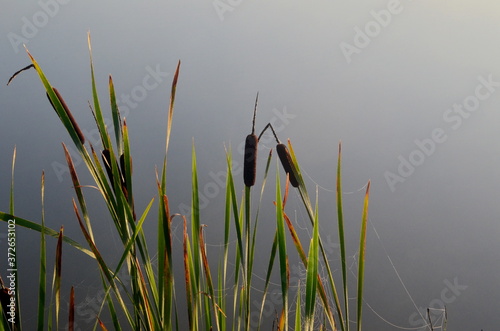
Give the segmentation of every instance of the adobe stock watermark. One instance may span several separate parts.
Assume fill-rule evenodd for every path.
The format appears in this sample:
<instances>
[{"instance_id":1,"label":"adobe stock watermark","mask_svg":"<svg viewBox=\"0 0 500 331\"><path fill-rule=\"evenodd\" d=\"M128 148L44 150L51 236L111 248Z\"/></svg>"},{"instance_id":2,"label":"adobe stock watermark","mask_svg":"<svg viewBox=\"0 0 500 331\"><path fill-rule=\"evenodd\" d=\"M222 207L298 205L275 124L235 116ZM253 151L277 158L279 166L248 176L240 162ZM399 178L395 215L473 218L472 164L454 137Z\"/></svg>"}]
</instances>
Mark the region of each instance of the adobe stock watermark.
<instances>
[{"instance_id":1,"label":"adobe stock watermark","mask_svg":"<svg viewBox=\"0 0 500 331\"><path fill-rule=\"evenodd\" d=\"M167 72L162 71L158 63L154 68L149 65L145 67L146 74L142 78L141 83L133 87L129 93L122 93L117 96L117 103L122 119L126 117L130 114L130 111L138 107L140 103L147 99L148 93L159 87L170 74ZM99 130L95 128L89 131L83 128L82 127L82 132L88 141L96 148L102 147ZM64 180L63 176L67 173L69 174L69 169L66 163L62 163L54 161L51 165L60 183ZM79 166L83 161L77 150L70 146L67 146L69 152L73 160L75 167ZM104 120L106 127L112 126L112 120L105 118Z\"/></svg>"},{"instance_id":2,"label":"adobe stock watermark","mask_svg":"<svg viewBox=\"0 0 500 331\"><path fill-rule=\"evenodd\" d=\"M402 13L404 8L400 0L389 0L386 5L386 8L379 10L371 10L370 15L372 19L364 24L364 26L360 27L356 25L353 29L354 31L354 36L352 42L349 43L344 41L339 44L340 49L349 65L352 61L353 54L359 54L370 44L372 40L380 35L384 29L388 27L393 20L394 17Z\"/></svg>"},{"instance_id":3,"label":"adobe stock watermark","mask_svg":"<svg viewBox=\"0 0 500 331\"><path fill-rule=\"evenodd\" d=\"M468 287L468 285L459 284L458 277L456 277L451 281L447 279L443 280L445 287L441 290L439 298L435 298L428 303L427 307L419 307L417 312L412 313L409 317L409 324L413 327L417 327L420 331L428 330L428 321L425 317L429 308L429 318L431 321L436 319L436 316L432 315L441 315L447 305L451 304L456 301L459 297Z\"/></svg>"},{"instance_id":4,"label":"adobe stock watermark","mask_svg":"<svg viewBox=\"0 0 500 331\"><path fill-rule=\"evenodd\" d=\"M218 16L220 21L224 21L225 17L224 17L227 13L232 12L238 7L242 4L243 0L213 0L212 5Z\"/></svg>"},{"instance_id":5,"label":"adobe stock watermark","mask_svg":"<svg viewBox=\"0 0 500 331\"><path fill-rule=\"evenodd\" d=\"M37 3L40 9L30 16L23 16L21 19L22 24L19 33L13 32L12 31L7 34L7 37L15 53L17 54L24 44L28 44L30 40L36 37L41 29L43 29L60 11L61 6L68 4L72 0L39 0Z\"/></svg>"},{"instance_id":6,"label":"adobe stock watermark","mask_svg":"<svg viewBox=\"0 0 500 331\"><path fill-rule=\"evenodd\" d=\"M474 93L464 98L462 102L454 104L443 112L442 119L447 126L438 127L432 130L427 137L414 140L415 148L407 156L399 155L397 159L399 163L395 171L384 171L384 178L391 192L395 192L397 185L403 183L415 172L418 167L422 166L429 157L433 155L441 144L448 140L448 133L450 129L454 131L462 127L464 121L480 108L482 102L488 99L500 86L500 81L493 81L493 74L489 74L486 78L482 75L477 77L478 83L474 89Z\"/></svg>"},{"instance_id":7,"label":"adobe stock watermark","mask_svg":"<svg viewBox=\"0 0 500 331\"><path fill-rule=\"evenodd\" d=\"M220 193L224 191L226 184L227 174L226 170L216 172L209 171L209 175L212 180L200 187L199 194L199 210L206 208L212 200L216 198ZM270 121L276 133L283 131L290 121L298 116L295 114L288 113L287 108L283 107L281 111L275 108L272 110L273 116ZM233 176L239 176L243 171L243 164L233 159L232 166L232 172ZM181 203L178 207L178 212L188 218L191 214L191 206L184 203ZM237 147L237 154L243 159L245 144L245 139ZM259 143L264 144L269 143L276 138L265 135L261 137Z\"/></svg>"}]
</instances>

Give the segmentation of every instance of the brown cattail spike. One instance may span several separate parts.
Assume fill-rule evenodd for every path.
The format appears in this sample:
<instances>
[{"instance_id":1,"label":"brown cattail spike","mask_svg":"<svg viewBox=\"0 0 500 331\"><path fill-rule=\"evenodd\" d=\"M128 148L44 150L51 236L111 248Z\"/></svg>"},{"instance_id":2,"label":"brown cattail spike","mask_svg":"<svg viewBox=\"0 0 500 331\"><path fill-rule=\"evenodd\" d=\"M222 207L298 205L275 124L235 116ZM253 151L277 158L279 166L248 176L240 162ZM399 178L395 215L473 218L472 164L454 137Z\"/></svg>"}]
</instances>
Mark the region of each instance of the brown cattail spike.
<instances>
[{"instance_id":1,"label":"brown cattail spike","mask_svg":"<svg viewBox=\"0 0 500 331\"><path fill-rule=\"evenodd\" d=\"M252 187L255 183L256 173L257 151L258 138L255 134L255 122L256 114L258 99L258 92L257 94L254 109L252 124L252 130L251 134L247 135L245 143L244 164L244 182L247 187Z\"/></svg>"},{"instance_id":2,"label":"brown cattail spike","mask_svg":"<svg viewBox=\"0 0 500 331\"><path fill-rule=\"evenodd\" d=\"M245 143L244 166L244 182L246 186L250 187L255 184L256 172L257 150L258 137L255 134L247 135Z\"/></svg>"},{"instance_id":3,"label":"brown cattail spike","mask_svg":"<svg viewBox=\"0 0 500 331\"><path fill-rule=\"evenodd\" d=\"M277 152L283 167L285 171L289 176L290 183L291 183L293 187L298 187L298 182L294 172L295 168L288 150L285 144L279 143L276 147Z\"/></svg>"},{"instance_id":4,"label":"brown cattail spike","mask_svg":"<svg viewBox=\"0 0 500 331\"><path fill-rule=\"evenodd\" d=\"M84 144L85 142L85 138L77 123L64 100L59 92L56 88L53 88L53 92L54 91L70 121L81 143ZM49 96L49 100L51 104L55 111L55 107Z\"/></svg>"}]
</instances>

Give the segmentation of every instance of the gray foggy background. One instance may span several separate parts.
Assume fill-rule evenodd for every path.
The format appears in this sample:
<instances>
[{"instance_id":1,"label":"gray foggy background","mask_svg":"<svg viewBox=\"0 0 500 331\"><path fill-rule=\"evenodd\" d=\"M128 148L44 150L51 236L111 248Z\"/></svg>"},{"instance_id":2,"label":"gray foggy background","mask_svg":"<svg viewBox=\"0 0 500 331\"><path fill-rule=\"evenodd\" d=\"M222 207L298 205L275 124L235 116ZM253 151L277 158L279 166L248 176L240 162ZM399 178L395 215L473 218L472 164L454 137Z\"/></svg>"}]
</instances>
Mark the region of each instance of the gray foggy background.
<instances>
[{"instance_id":1,"label":"gray foggy background","mask_svg":"<svg viewBox=\"0 0 500 331\"><path fill-rule=\"evenodd\" d=\"M369 330L421 329L424 324L416 309L447 307L449 330L495 330L500 324L498 312L500 259L499 225L500 113L500 5L493 1L314 1L154 1L140 2L55 0L23 1L4 0L0 10L0 113L0 210L7 211L12 150L17 145L17 160L15 181L16 215L35 221L41 220L40 175L46 170L46 225L57 230L63 224L67 235L83 243L70 202L74 195L68 173L60 169L65 163L61 143L71 141L45 98L43 87L34 71L24 72L8 88L5 84L12 73L29 63L23 43L38 61L53 85L59 89L89 139L96 129L86 101L91 100L87 31L91 32L96 77L103 109L108 112L107 75L112 74L122 112L126 115L132 141L134 164L136 208L141 212L155 194L155 167L163 161L167 109L171 80L178 60L182 61L168 164L168 190L173 212L183 212L190 203L190 163L193 138L197 152L200 187L207 201L202 211L211 255L216 262L220 246L224 194L218 185L226 168L224 146L232 147L235 162L242 162L241 144L251 129L251 119L256 92L260 91L256 131L272 120L282 141L290 137L306 177L311 197L319 184L319 206L323 240L327 242L336 277L340 277L334 188L338 141L342 141L344 205L351 270L356 273L357 243L365 185L371 179L370 221L368 229L364 326ZM100 299L97 265L68 246L64 246L63 287L76 286L77 322L82 330L91 328L92 305ZM32 326L36 318L39 234L18 228L18 246L24 323ZM275 165L274 161L262 206L256 265L266 265L275 226L273 211ZM118 258L120 244L96 191L87 189L98 241L109 258ZM306 240L311 229L297 193L293 190L287 209ZM260 145L259 184L267 152L275 144L268 138ZM156 238L155 207L144 228L152 238ZM290 261L296 277L302 277L294 248L289 245ZM0 252L6 252L6 225L0 224ZM181 247L181 222L175 228L176 247ZM49 271L52 264L55 240L49 239ZM83 165L76 167L83 181L91 182ZM5 275L6 253L0 253L1 273ZM241 173L236 175L239 192L244 188ZM265 269L255 268L256 278L265 277ZM185 292L177 290L181 301Z\"/></svg>"}]
</instances>

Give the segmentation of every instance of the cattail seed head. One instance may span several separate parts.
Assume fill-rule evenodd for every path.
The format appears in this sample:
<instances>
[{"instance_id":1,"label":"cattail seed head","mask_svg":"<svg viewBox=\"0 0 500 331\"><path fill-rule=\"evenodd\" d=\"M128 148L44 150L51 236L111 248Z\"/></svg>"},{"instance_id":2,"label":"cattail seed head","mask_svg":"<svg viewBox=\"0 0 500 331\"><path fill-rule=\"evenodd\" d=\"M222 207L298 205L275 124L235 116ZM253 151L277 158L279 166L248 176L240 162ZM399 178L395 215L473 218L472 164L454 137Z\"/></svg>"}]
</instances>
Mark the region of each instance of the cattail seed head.
<instances>
[{"instance_id":1,"label":"cattail seed head","mask_svg":"<svg viewBox=\"0 0 500 331\"><path fill-rule=\"evenodd\" d=\"M277 152L280 160L285 171L289 176L289 180L293 187L298 187L298 182L295 176L294 170L294 166L291 157L287 148L283 143L279 143L276 147Z\"/></svg>"},{"instance_id":2,"label":"cattail seed head","mask_svg":"<svg viewBox=\"0 0 500 331\"><path fill-rule=\"evenodd\" d=\"M244 163L244 182L246 186L250 187L255 184L256 172L257 151L258 137L254 134L249 134L246 138L245 144Z\"/></svg>"}]
</instances>

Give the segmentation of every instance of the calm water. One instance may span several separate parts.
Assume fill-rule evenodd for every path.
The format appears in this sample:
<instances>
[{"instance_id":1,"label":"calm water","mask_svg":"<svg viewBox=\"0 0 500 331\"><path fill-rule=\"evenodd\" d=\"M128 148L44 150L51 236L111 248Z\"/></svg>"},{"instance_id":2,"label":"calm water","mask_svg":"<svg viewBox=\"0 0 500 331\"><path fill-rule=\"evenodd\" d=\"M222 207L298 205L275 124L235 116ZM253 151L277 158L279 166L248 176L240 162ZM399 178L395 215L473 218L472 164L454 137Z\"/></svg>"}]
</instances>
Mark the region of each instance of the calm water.
<instances>
[{"instance_id":1,"label":"calm water","mask_svg":"<svg viewBox=\"0 0 500 331\"><path fill-rule=\"evenodd\" d=\"M0 78L5 82L12 73L28 64L23 42L39 62L53 85L62 92L89 140L96 134L87 102L91 97L86 33L91 32L95 68L102 104L107 107L107 75L112 73L120 104L130 129L134 159L136 205L140 211L155 195L155 165L162 163L170 82L178 60L182 61L170 152L168 184L173 212L184 212L190 201L190 158L193 138L196 146L204 207L202 211L212 257L220 252L223 197L221 183L225 169L225 146L232 146L235 162L242 162L241 143L250 130L255 93L260 92L256 131L272 121L281 140L291 139L305 173L311 196L319 184L319 204L324 236L338 277L339 273L334 185L337 143L342 140L346 223L352 272L356 271L357 241L365 183L372 179L369 226L364 324L368 330L393 330L422 326L418 309L447 307L449 330L496 330L500 324L495 304L499 301L500 241L498 192L500 161L500 81L498 35L500 31L500 5L492 1L440 3L407 0L348 3L322 1L306 5L298 1L221 1L141 4L112 1L100 5L71 1L44 0L27 2L7 1L2 5ZM0 210L7 211L12 149L17 145L16 188L16 215L33 220L40 220L40 175L46 170L46 224L55 229L64 224L66 234L82 241L71 206L72 189L60 143L70 140L51 109L34 70L20 75L10 86L0 86ZM64 287L76 286L79 326L84 331L100 294L96 264L65 246ZM37 314L29 301L36 296L38 234L18 229L25 323L32 325ZM117 257L120 245L95 190L86 190L98 232L97 239L111 259ZM273 232L274 169L273 165L261 213L257 264L266 264ZM288 209L305 239L311 229L297 194L293 191ZM262 178L265 155L275 144L268 138L262 142L259 173ZM6 225L1 225L0 250L6 252ZM297 279L302 276L296 256L290 257ZM145 228L155 238L154 216ZM76 170L91 184L82 164ZM175 240L179 246L182 230L178 224ZM256 270L256 277L264 277L265 270ZM6 259L0 258L3 276ZM237 185L244 188L240 173Z\"/></svg>"}]
</instances>

